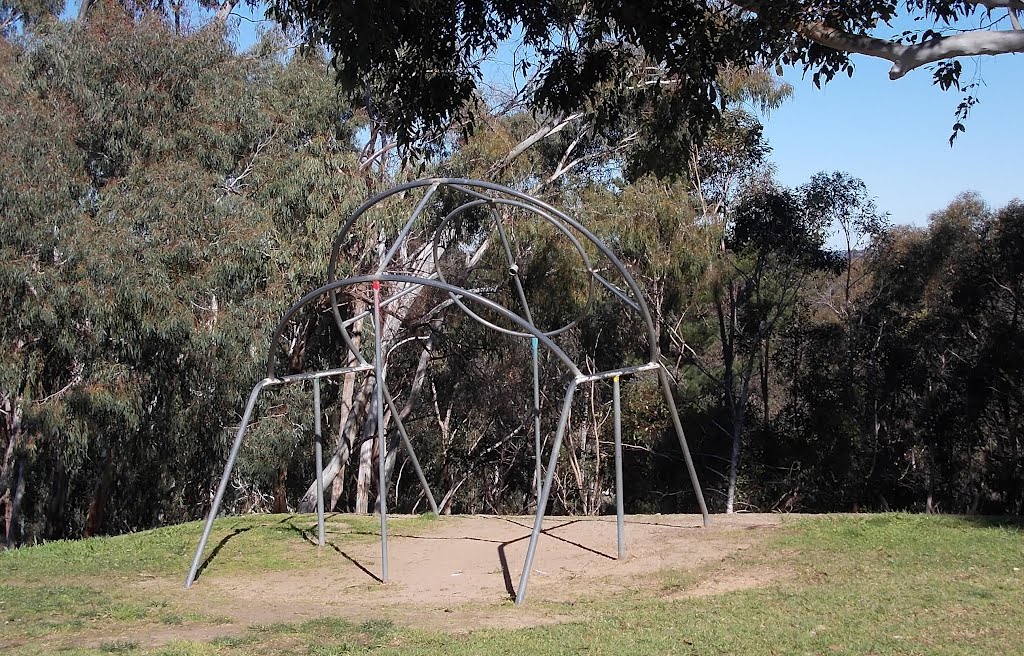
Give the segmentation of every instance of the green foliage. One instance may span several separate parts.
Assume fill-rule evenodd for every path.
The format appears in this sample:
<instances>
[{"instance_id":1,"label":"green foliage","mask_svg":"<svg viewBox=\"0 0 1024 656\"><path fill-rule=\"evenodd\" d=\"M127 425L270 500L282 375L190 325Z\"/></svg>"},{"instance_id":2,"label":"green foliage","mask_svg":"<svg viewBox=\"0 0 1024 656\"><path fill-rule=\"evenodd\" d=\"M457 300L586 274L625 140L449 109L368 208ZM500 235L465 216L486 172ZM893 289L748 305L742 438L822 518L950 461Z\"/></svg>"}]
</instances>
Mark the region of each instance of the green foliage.
<instances>
[{"instance_id":1,"label":"green foliage","mask_svg":"<svg viewBox=\"0 0 1024 656\"><path fill-rule=\"evenodd\" d=\"M573 2L546 2L523 7L516 3L479 1L445 7L404 2L360 2L345 10L282 0L271 4L270 14L284 24L300 27L312 42L331 47L341 82L353 98L366 98L394 130L403 146L428 143L454 120L468 121L469 128L482 113L475 94L482 78L480 57L489 55L517 29L525 45L536 54L541 74L531 103L547 115L560 115L583 109L594 112L603 132L617 132L640 118L643 132L637 158L643 166L659 168L685 159L687 146L695 136L703 136L716 117L721 90L715 76L728 63L740 66L751 63L756 54L779 46L779 35L771 35L757 23L722 14L713 14L696 3L680 3L663 7L607 2L584 5ZM667 78L682 79L681 84L649 84L644 64L665 65Z\"/></svg>"},{"instance_id":2,"label":"green foliage","mask_svg":"<svg viewBox=\"0 0 1024 656\"><path fill-rule=\"evenodd\" d=\"M521 3L504 0L428 3L405 0L362 0L343 5L292 0L274 0L267 14L289 28L303 32L310 43L331 49L339 79L353 101L363 103L393 129L401 147L436 151L440 135L455 125L465 135L488 122L480 97L485 61L510 39L519 40L515 74L535 77L526 88L533 111L552 117L582 111L592 115L602 135L639 131L631 161L638 172L677 172L693 144L701 144L715 126L734 90L728 79L731 70L792 64L803 67L818 87L840 74L854 75L853 51L895 61L894 74L906 74L903 47L929 47L962 27L961 21L979 20L978 31L991 31L992 13L1005 7L988 7L988 19L981 19L984 3L951 1L898 3L888 0L839 3L818 1L707 3L604 0L585 2L574 0ZM943 89L960 88L961 63L951 59L937 61L932 80ZM965 44L950 57L1019 50L1020 45L1000 46ZM921 21L924 27L890 38L877 34L894 20ZM957 112L954 138L976 101L974 83L962 86L966 97Z\"/></svg>"},{"instance_id":3,"label":"green foliage","mask_svg":"<svg viewBox=\"0 0 1024 656\"><path fill-rule=\"evenodd\" d=\"M324 61L312 54L281 61L273 34L241 57L216 29L178 38L160 21L149 19L58 26L23 45L4 42L4 117L11 139L0 196L4 213L0 286L12 305L0 320L0 388L10 408L4 435L16 454L4 463L3 489L15 491L18 477L27 476L23 539L136 529L190 518L204 506L209 484L224 454L227 419L236 415L243 394L259 376L270 327L289 302L324 277L328 249L340 216L350 205L359 181L336 173L354 165L352 112L339 99ZM275 456L292 453L302 434L285 415L257 426L256 440L287 446L269 450ZM263 467L276 470L288 462L280 457ZM271 476L250 466L251 477Z\"/></svg>"},{"instance_id":4,"label":"green foliage","mask_svg":"<svg viewBox=\"0 0 1024 656\"><path fill-rule=\"evenodd\" d=\"M848 304L832 304L840 312L817 317L792 334L791 353L797 353L794 394L784 413L792 432L779 443L776 464L799 463L790 484L800 486L810 507L891 507L963 512L1021 513L1019 429L1022 407L1013 383L1021 374L1021 275L1016 244L1020 241L1020 204L1015 202L994 213L976 196L965 195L934 216L928 230L897 229L886 232L855 265L864 279Z\"/></svg>"}]
</instances>

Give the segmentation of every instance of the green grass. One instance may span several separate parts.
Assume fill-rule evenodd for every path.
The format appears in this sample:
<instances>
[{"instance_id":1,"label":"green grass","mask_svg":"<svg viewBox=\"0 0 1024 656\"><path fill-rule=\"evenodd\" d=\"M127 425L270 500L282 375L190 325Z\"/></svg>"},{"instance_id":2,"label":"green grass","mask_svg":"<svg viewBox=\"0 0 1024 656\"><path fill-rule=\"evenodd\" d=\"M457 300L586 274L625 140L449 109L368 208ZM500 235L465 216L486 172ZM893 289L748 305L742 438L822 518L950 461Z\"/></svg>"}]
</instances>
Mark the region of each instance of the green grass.
<instances>
[{"instance_id":1,"label":"green grass","mask_svg":"<svg viewBox=\"0 0 1024 656\"><path fill-rule=\"evenodd\" d=\"M127 584L158 576L185 577L202 530L202 522L191 523L121 536L72 541L58 541L28 548L0 552L0 653L6 653L5 645L13 644L26 653L44 653L47 649L30 646L46 637L72 638L75 634L99 627L136 627L146 624L181 626L192 624L224 624L227 619L214 613L203 614L177 609L167 599L132 588ZM215 561L217 574L282 571L311 565L317 559L315 517L308 515L251 515L217 520L206 549L206 558L220 546ZM327 541L349 544L355 541L374 539L379 533L379 523L372 517L332 515L327 523ZM433 515L398 519L392 530L412 534L429 526ZM107 648L128 651L124 645L114 640ZM130 650L139 654L137 645Z\"/></svg>"},{"instance_id":2,"label":"green grass","mask_svg":"<svg viewBox=\"0 0 1024 656\"><path fill-rule=\"evenodd\" d=\"M0 581L14 577L29 579L45 578L61 571L70 571L79 576L127 576L179 574L188 570L202 527L201 521L120 536L70 541L55 541L28 549L0 551ZM217 521L207 546L207 554L223 543L224 549L218 555L218 569L225 571L278 571L305 566L307 562L295 548L316 538L315 517L308 515L249 515ZM374 518L334 514L327 523L328 539L341 536L347 541L379 535L379 525ZM402 529L413 531L429 524L431 515L400 520Z\"/></svg>"},{"instance_id":3,"label":"green grass","mask_svg":"<svg viewBox=\"0 0 1024 656\"><path fill-rule=\"evenodd\" d=\"M374 610L366 607L366 624L331 619L253 627L244 635L203 642L182 641L155 648L115 640L93 649L60 652L72 655L126 653L150 656L225 656L271 654L326 656L337 654L453 655L486 654L701 654L1011 654L1024 652L1024 534L1018 524L964 518L897 515L873 515L813 518L787 522L771 539L716 567L721 571L782 571L785 575L767 586L693 599L681 594L699 584L704 573L666 571L637 582L635 590L612 598L599 598L568 604L531 604L531 609L574 618L572 622L527 629L484 629L457 636L372 621ZM94 622L127 623L149 620L172 611L140 601L127 605L113 594L91 599L85 587L57 584L54 570L43 564L54 556L46 547L23 550L18 557L21 571L44 572L29 598L21 585L0 584L0 616L14 616L18 624L34 626L32 635L71 634ZM158 545L174 545L181 526L131 537L136 565L155 565ZM265 518L244 520L257 523L267 540L291 541L290 533L267 526ZM16 646L10 654L55 653L45 642ZM66 572L103 573L104 564L75 562ZM221 537L246 524L243 520L227 520L217 528ZM247 555L253 564L276 567L276 557ZM117 558L117 571L126 574L130 557ZM75 546L61 548L102 551L108 546ZM368 524L343 539L359 539L360 530L373 534ZM0 652L10 630L0 625ZM0 583L8 578L0 559ZM501 611L513 615L520 611L510 607Z\"/></svg>"}]
</instances>

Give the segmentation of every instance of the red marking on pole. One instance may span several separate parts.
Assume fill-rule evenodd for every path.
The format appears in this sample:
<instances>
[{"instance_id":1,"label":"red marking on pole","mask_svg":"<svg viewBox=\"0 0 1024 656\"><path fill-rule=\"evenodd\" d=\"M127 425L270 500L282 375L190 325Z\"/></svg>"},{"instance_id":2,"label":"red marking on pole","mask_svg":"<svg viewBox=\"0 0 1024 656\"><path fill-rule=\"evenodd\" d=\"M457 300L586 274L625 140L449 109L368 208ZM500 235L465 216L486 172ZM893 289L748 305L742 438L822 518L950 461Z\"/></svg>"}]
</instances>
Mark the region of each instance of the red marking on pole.
<instances>
[{"instance_id":1,"label":"red marking on pole","mask_svg":"<svg viewBox=\"0 0 1024 656\"><path fill-rule=\"evenodd\" d=\"M380 287L380 282L379 280L375 280L373 281L372 282L372 286L373 290L378 291L379 291Z\"/></svg>"}]
</instances>

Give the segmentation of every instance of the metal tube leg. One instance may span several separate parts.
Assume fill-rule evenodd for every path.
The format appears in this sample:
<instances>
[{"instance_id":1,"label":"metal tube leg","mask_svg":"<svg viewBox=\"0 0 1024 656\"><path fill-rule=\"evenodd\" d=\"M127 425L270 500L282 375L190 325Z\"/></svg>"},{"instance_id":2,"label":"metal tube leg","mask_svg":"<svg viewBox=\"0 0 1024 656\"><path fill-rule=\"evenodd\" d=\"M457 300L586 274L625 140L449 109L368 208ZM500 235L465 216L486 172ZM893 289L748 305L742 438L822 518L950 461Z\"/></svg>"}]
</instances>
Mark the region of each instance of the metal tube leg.
<instances>
[{"instance_id":1,"label":"metal tube leg","mask_svg":"<svg viewBox=\"0 0 1024 656\"><path fill-rule=\"evenodd\" d=\"M383 393L394 418L402 440L418 478L432 511L435 515L439 515L438 508L414 450L407 432L401 419L400 413L386 384L382 384Z\"/></svg>"},{"instance_id":2,"label":"metal tube leg","mask_svg":"<svg viewBox=\"0 0 1024 656\"><path fill-rule=\"evenodd\" d=\"M324 516L323 462L322 446L321 406L320 379L313 379L314 412L315 458L317 494L318 547L323 547L325 543Z\"/></svg>"},{"instance_id":3,"label":"metal tube leg","mask_svg":"<svg viewBox=\"0 0 1024 656\"><path fill-rule=\"evenodd\" d=\"M222 475L213 503L208 515L203 532L184 586L186 589L190 588L198 572L200 562L212 528L213 523L216 517L247 428L254 406L259 394L268 381L264 380L257 384L252 391L244 410L243 416Z\"/></svg>"},{"instance_id":4,"label":"metal tube leg","mask_svg":"<svg viewBox=\"0 0 1024 656\"><path fill-rule=\"evenodd\" d=\"M574 380L567 389L549 461L548 469L543 488L540 496L534 525L529 544L517 592L515 604L520 605L525 601L528 584L537 545L553 480L553 476L577 384Z\"/></svg>"},{"instance_id":5,"label":"metal tube leg","mask_svg":"<svg viewBox=\"0 0 1024 656\"><path fill-rule=\"evenodd\" d=\"M662 389L670 414L674 428L682 450L692 486L698 502L703 518L703 524L705 528L711 524L705 501L681 424L672 394L667 372L662 364L658 370Z\"/></svg>"},{"instance_id":6,"label":"metal tube leg","mask_svg":"<svg viewBox=\"0 0 1024 656\"><path fill-rule=\"evenodd\" d=\"M375 352L374 365L376 380L374 391L374 398L377 416L378 450L378 498L380 517L381 548L382 558L382 572L381 579L383 583L387 583L389 566L387 536L386 461L387 448L384 431L383 367L382 362L380 294L380 283L377 279L372 282L374 301Z\"/></svg>"},{"instance_id":7,"label":"metal tube leg","mask_svg":"<svg viewBox=\"0 0 1024 656\"><path fill-rule=\"evenodd\" d=\"M622 464L621 412L620 389L620 379L618 375L612 378L613 384L614 439L616 509L617 515L617 558L622 559L625 554L624 525L623 477Z\"/></svg>"},{"instance_id":8,"label":"metal tube leg","mask_svg":"<svg viewBox=\"0 0 1024 656\"><path fill-rule=\"evenodd\" d=\"M531 340L533 376L533 401L534 423L535 451L535 469L534 484L535 492L539 498L542 479L541 461L542 457L540 404L539 373L538 339L534 336Z\"/></svg>"}]
</instances>

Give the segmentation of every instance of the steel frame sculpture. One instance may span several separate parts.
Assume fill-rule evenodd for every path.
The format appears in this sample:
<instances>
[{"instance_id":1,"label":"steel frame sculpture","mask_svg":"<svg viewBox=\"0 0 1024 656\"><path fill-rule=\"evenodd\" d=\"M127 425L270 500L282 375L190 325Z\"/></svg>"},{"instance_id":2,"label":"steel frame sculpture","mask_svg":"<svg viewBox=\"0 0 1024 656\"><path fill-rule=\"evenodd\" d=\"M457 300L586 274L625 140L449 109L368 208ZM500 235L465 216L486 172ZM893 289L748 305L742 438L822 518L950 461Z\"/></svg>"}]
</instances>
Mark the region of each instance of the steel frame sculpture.
<instances>
[{"instance_id":1,"label":"steel frame sculpture","mask_svg":"<svg viewBox=\"0 0 1024 656\"><path fill-rule=\"evenodd\" d=\"M440 290L469 317L488 328L513 337L531 340L532 351L535 479L538 488L537 511L514 603L524 602L538 542L542 529L554 474L576 390L580 384L611 379L613 392L614 441L618 558L625 555L622 466L620 377L656 371L705 526L709 524L708 512L671 391L668 372L660 360L658 337L641 288L609 246L578 222L547 203L510 188L490 182L457 178L430 178L402 184L369 199L351 215L334 239L326 284L298 299L276 325L268 352L266 377L257 383L249 396L184 587L189 588L196 578L205 548L258 398L265 389L312 381L317 492L318 545L324 546L324 505L320 381L325 378L373 372L374 382L371 407L375 408L378 445L378 494L381 540L381 582L388 582L387 491L384 404L388 408L433 513L439 510L384 377L381 341L382 309L421 286ZM520 210L543 220L569 240L584 264L587 276L587 303L579 317L559 328L545 332L536 325L524 289L519 265L498 209ZM577 325L587 313L596 284L602 287L641 318L649 346L649 362L586 375L554 339ZM485 211L493 218L498 238L509 263L508 274L521 308L521 315L489 298L481 291L448 283L440 264L444 236L450 225L471 210ZM280 376L276 374L277 346L294 316L309 304L322 300L326 295L340 336L355 365ZM336 279L342 250L356 222L371 209L390 197L423 188L426 192L372 273ZM428 276L389 271L389 266L408 241L439 190L455 193L463 200L437 224L432 237L433 270ZM538 349L542 345L569 373L545 477L542 468ZM338 292L367 282L372 286L373 308L346 319L341 314ZM369 363L352 341L348 327L367 318L372 320L374 335L374 358ZM588 242L624 282L625 289L615 286L594 264L582 242ZM512 328L490 321L471 305L488 311L509 323ZM382 299L382 285L406 285L401 291Z\"/></svg>"}]
</instances>

